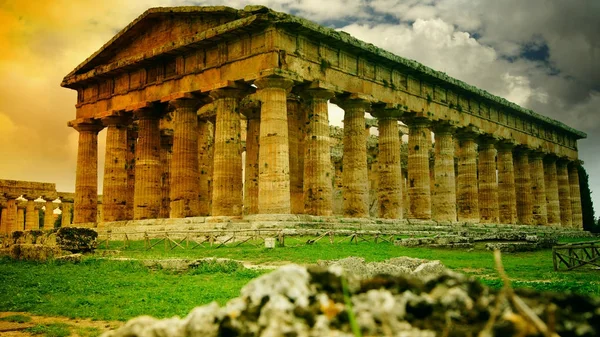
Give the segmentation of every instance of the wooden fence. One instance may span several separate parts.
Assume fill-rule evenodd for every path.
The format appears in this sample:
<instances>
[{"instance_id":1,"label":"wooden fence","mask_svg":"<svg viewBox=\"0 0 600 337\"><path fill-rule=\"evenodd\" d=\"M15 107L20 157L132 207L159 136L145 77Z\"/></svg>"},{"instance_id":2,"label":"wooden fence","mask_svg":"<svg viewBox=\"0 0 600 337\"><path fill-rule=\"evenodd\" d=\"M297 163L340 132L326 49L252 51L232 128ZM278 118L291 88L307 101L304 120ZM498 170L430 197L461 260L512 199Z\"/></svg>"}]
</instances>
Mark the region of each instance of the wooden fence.
<instances>
[{"instance_id":1,"label":"wooden fence","mask_svg":"<svg viewBox=\"0 0 600 337\"><path fill-rule=\"evenodd\" d=\"M579 268L585 266L591 266L600 269L600 240L596 241L592 241L566 244L552 247L554 271L558 271L565 267L567 271Z\"/></svg>"}]
</instances>

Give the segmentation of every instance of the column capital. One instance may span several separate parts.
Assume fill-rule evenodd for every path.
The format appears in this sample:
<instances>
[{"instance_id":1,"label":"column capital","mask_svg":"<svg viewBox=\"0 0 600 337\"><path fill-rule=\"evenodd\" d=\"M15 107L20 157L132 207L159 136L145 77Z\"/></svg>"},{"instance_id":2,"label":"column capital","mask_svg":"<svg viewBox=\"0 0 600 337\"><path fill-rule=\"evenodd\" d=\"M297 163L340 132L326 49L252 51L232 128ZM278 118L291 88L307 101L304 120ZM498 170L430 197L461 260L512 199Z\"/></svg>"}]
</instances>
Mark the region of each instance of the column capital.
<instances>
[{"instance_id":1,"label":"column capital","mask_svg":"<svg viewBox=\"0 0 600 337\"><path fill-rule=\"evenodd\" d=\"M475 140L482 135L482 132L478 128L470 126L466 127L460 128L458 128L456 134L456 138L459 140Z\"/></svg>"},{"instance_id":2,"label":"column capital","mask_svg":"<svg viewBox=\"0 0 600 337\"><path fill-rule=\"evenodd\" d=\"M350 109L360 109L365 111L370 110L372 102L372 97L368 96L356 94L352 94L348 95L339 95L331 99L331 102L336 105L345 110Z\"/></svg>"},{"instance_id":3,"label":"column capital","mask_svg":"<svg viewBox=\"0 0 600 337\"><path fill-rule=\"evenodd\" d=\"M514 148L514 150L515 154L522 155L528 155L534 150L524 145L519 145Z\"/></svg>"},{"instance_id":4,"label":"column capital","mask_svg":"<svg viewBox=\"0 0 600 337\"><path fill-rule=\"evenodd\" d=\"M404 123L410 127L408 128L419 127L430 127L432 123L433 122L429 119L424 117L411 117L403 119Z\"/></svg>"},{"instance_id":5,"label":"column capital","mask_svg":"<svg viewBox=\"0 0 600 337\"><path fill-rule=\"evenodd\" d=\"M436 134L455 134L458 128L452 123L448 121L434 121L436 122L432 122L432 131Z\"/></svg>"},{"instance_id":6,"label":"column capital","mask_svg":"<svg viewBox=\"0 0 600 337\"><path fill-rule=\"evenodd\" d=\"M261 102L256 93L248 95L241 99L239 106L240 106L240 113L248 119L260 119Z\"/></svg>"},{"instance_id":7,"label":"column capital","mask_svg":"<svg viewBox=\"0 0 600 337\"><path fill-rule=\"evenodd\" d=\"M81 119L76 119L68 122L67 125L73 128L79 132L93 132L97 133L105 127L102 125L100 120L92 118L79 118Z\"/></svg>"},{"instance_id":8,"label":"column capital","mask_svg":"<svg viewBox=\"0 0 600 337\"><path fill-rule=\"evenodd\" d=\"M276 76L269 76L265 77L259 78L254 81L254 85L256 85L258 89L271 89L269 88L282 89L288 91L290 91L294 85L294 81L288 78Z\"/></svg>"},{"instance_id":9,"label":"column capital","mask_svg":"<svg viewBox=\"0 0 600 337\"><path fill-rule=\"evenodd\" d=\"M155 107L144 107L136 109L133 112L135 117L138 119L142 120L143 119L147 120L156 119L160 119L162 116L162 111L161 111Z\"/></svg>"},{"instance_id":10,"label":"column capital","mask_svg":"<svg viewBox=\"0 0 600 337\"><path fill-rule=\"evenodd\" d=\"M189 109L198 110L201 106L203 102L199 99L189 98L178 98L170 100L169 101L169 105L176 109Z\"/></svg>"},{"instance_id":11,"label":"column capital","mask_svg":"<svg viewBox=\"0 0 600 337\"><path fill-rule=\"evenodd\" d=\"M510 139L501 139L497 142L496 146L499 151L512 151L517 145L517 144L514 140Z\"/></svg>"},{"instance_id":12,"label":"column capital","mask_svg":"<svg viewBox=\"0 0 600 337\"><path fill-rule=\"evenodd\" d=\"M540 148L536 149L531 150L530 155L531 158L543 160L544 158L548 153L548 152Z\"/></svg>"},{"instance_id":13,"label":"column capital","mask_svg":"<svg viewBox=\"0 0 600 337\"><path fill-rule=\"evenodd\" d=\"M392 103L374 102L371 105L371 115L379 119L388 118L393 118L397 120L404 115L401 104Z\"/></svg>"},{"instance_id":14,"label":"column capital","mask_svg":"<svg viewBox=\"0 0 600 337\"><path fill-rule=\"evenodd\" d=\"M299 93L300 97L304 98L305 99L321 99L328 100L334 97L336 93L332 90L320 88L316 88L314 89L309 89L301 90Z\"/></svg>"},{"instance_id":15,"label":"column capital","mask_svg":"<svg viewBox=\"0 0 600 337\"><path fill-rule=\"evenodd\" d=\"M111 115L103 116L101 119L102 124L106 127L111 126L121 126L125 127L131 124L131 117L127 115L121 114L113 114L115 115Z\"/></svg>"},{"instance_id":16,"label":"column capital","mask_svg":"<svg viewBox=\"0 0 600 337\"><path fill-rule=\"evenodd\" d=\"M214 100L216 100L224 98L232 98L241 99L247 95L248 95L248 91L240 89L234 88L218 88L220 89L215 89L210 91L209 96Z\"/></svg>"},{"instance_id":17,"label":"column capital","mask_svg":"<svg viewBox=\"0 0 600 337\"><path fill-rule=\"evenodd\" d=\"M478 145L482 148L487 148L494 147L495 149L495 145L499 142L499 138L491 134L483 134L479 136L478 141Z\"/></svg>"},{"instance_id":18,"label":"column capital","mask_svg":"<svg viewBox=\"0 0 600 337\"><path fill-rule=\"evenodd\" d=\"M10 192L6 192L3 194L7 201L8 200L12 200L17 198L21 195L14 193Z\"/></svg>"}]
</instances>

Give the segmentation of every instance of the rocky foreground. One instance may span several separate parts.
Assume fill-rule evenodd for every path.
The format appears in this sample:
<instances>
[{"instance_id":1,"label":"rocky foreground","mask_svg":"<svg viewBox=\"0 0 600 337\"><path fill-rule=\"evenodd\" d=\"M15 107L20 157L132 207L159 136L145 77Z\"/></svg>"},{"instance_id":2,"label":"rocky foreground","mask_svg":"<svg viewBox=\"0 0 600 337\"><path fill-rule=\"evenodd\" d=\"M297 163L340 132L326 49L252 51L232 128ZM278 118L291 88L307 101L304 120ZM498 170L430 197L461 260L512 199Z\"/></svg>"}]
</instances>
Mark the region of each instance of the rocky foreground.
<instances>
[{"instance_id":1,"label":"rocky foreground","mask_svg":"<svg viewBox=\"0 0 600 337\"><path fill-rule=\"evenodd\" d=\"M504 291L492 290L472 278L446 270L438 261L425 261L407 258L392 259L378 264L366 263L357 257L337 261L322 261L319 266L306 268L296 265L284 266L247 284L241 291L241 296L231 300L223 307L215 303L193 309L187 317L160 320L146 316L133 319L117 330L105 333L102 337L156 337L270 336L419 336L600 336L600 298L569 294L557 294L520 290L513 296ZM515 296L522 301L548 329L545 334L540 332L529 316L513 305Z\"/></svg>"}]
</instances>

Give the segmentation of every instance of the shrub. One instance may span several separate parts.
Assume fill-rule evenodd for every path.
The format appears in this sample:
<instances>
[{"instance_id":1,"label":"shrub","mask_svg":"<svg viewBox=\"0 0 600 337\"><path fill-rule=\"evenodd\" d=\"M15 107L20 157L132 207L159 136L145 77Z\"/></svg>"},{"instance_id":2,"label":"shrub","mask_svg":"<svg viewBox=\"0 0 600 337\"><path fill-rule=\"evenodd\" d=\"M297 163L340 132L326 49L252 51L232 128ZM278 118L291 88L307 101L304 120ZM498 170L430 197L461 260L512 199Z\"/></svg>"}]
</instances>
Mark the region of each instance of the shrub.
<instances>
[{"instance_id":1,"label":"shrub","mask_svg":"<svg viewBox=\"0 0 600 337\"><path fill-rule=\"evenodd\" d=\"M74 253L85 252L90 252L96 249L97 244L96 239L98 235L97 232L92 229L87 228L67 227L62 227L57 232L57 244L61 249L70 251Z\"/></svg>"}]
</instances>

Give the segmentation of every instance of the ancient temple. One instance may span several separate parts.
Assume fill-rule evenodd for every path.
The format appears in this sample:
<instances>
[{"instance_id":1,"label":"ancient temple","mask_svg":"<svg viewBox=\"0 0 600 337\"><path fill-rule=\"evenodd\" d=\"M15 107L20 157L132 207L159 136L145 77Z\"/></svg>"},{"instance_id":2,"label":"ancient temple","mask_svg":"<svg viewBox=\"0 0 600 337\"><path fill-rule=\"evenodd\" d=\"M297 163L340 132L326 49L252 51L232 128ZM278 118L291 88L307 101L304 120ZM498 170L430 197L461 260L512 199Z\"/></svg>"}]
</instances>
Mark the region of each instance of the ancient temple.
<instances>
[{"instance_id":1,"label":"ancient temple","mask_svg":"<svg viewBox=\"0 0 600 337\"><path fill-rule=\"evenodd\" d=\"M98 131L107 128L103 201L104 221L210 216L241 216L249 214L290 214L331 215L334 168L331 162L328 111L328 101L344 109L342 176L342 212L345 217L369 217L369 184L364 114L368 112L377 119L379 142L377 192L379 217L393 219L405 217L443 222L454 222L547 225L581 228L582 220L578 173L577 139L586 138L586 134L429 68L355 39L351 35L257 5L240 10L227 7L187 7L153 8L146 11L65 77L61 85L77 91L76 117L67 124L79 132L74 215L74 224L95 223L97 215L97 183ZM400 172L400 122L408 126L408 163L406 180ZM434 133L434 163L430 165L429 153Z\"/></svg>"}]
</instances>

